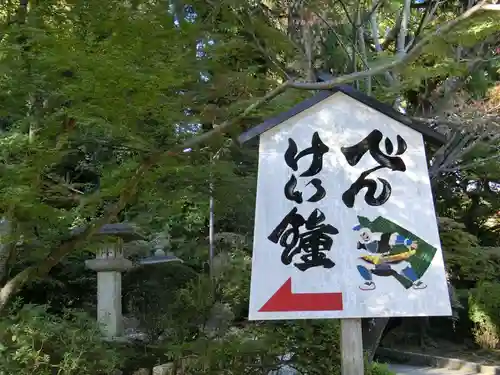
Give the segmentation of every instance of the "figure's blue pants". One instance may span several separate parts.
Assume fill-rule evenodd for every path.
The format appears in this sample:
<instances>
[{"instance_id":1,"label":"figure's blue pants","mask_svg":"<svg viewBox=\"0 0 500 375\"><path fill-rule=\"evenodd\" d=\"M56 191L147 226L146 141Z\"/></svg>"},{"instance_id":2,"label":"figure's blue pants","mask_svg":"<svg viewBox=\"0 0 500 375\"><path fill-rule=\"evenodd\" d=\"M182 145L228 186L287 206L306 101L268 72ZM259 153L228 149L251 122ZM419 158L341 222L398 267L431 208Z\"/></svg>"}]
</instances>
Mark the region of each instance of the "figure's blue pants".
<instances>
[{"instance_id":1,"label":"figure's blue pants","mask_svg":"<svg viewBox=\"0 0 500 375\"><path fill-rule=\"evenodd\" d=\"M411 266L409 266L402 270L402 274L407 278L413 282L414 282L419 279L417 275ZM367 281L372 281L372 274L366 267L359 265L357 267L358 271L363 278Z\"/></svg>"},{"instance_id":2,"label":"figure's blue pants","mask_svg":"<svg viewBox=\"0 0 500 375\"><path fill-rule=\"evenodd\" d=\"M372 274L366 267L359 265L357 267L358 271L363 278L364 279L368 281L371 281L372 279Z\"/></svg>"},{"instance_id":3,"label":"figure's blue pants","mask_svg":"<svg viewBox=\"0 0 500 375\"><path fill-rule=\"evenodd\" d=\"M409 266L402 270L403 275L409 279L413 282L415 282L418 278L417 274L415 272L411 266Z\"/></svg>"}]
</instances>

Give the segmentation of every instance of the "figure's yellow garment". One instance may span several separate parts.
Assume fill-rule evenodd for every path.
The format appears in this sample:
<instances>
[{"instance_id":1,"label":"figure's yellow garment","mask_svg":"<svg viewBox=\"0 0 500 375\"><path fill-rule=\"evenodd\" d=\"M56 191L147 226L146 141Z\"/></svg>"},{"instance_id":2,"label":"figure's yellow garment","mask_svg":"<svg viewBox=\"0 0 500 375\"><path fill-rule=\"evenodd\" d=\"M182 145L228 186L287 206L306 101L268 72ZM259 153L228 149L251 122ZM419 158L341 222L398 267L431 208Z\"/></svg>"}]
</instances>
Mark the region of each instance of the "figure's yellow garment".
<instances>
[{"instance_id":1,"label":"figure's yellow garment","mask_svg":"<svg viewBox=\"0 0 500 375\"><path fill-rule=\"evenodd\" d=\"M360 258L368 262L376 265L384 263L390 263L405 260L409 258L415 254L417 250L410 250L406 252L393 255L382 256L376 255L372 256L372 255L361 256L363 257Z\"/></svg>"}]
</instances>

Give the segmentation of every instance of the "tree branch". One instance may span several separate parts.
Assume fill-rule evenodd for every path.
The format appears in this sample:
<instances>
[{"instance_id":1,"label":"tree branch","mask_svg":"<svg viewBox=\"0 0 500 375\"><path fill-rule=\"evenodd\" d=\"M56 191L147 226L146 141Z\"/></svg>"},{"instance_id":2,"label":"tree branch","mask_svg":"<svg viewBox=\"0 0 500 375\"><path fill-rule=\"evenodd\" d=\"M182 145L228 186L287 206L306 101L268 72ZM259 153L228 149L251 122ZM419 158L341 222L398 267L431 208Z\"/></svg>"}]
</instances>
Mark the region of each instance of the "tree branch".
<instances>
[{"instance_id":1,"label":"tree branch","mask_svg":"<svg viewBox=\"0 0 500 375\"><path fill-rule=\"evenodd\" d=\"M265 58L279 70L283 75L285 79L291 79L291 77L285 69L285 68L280 65L278 61L276 61L262 45L254 30L247 30L251 35L254 41L257 48L261 51ZM241 16L236 9L231 8L243 28L247 25ZM253 28L253 26L252 17L250 15L249 21Z\"/></svg>"},{"instance_id":2,"label":"tree branch","mask_svg":"<svg viewBox=\"0 0 500 375\"><path fill-rule=\"evenodd\" d=\"M442 120L438 118L430 118L418 117L414 116L410 118L414 121L422 123L427 125L430 126L434 125L439 126L447 126L448 128L456 130L460 130L464 128L465 124L463 122L447 120Z\"/></svg>"},{"instance_id":3,"label":"tree branch","mask_svg":"<svg viewBox=\"0 0 500 375\"><path fill-rule=\"evenodd\" d=\"M488 4L483 6L483 9L493 11L500 11L500 4Z\"/></svg>"},{"instance_id":4,"label":"tree branch","mask_svg":"<svg viewBox=\"0 0 500 375\"><path fill-rule=\"evenodd\" d=\"M345 52L347 57L351 58L349 55L349 51L337 32L336 31L321 15L316 12L314 12L317 17L327 26L330 32L334 35L338 42L340 46L344 51ZM362 62L366 69L369 69L369 66L367 60L363 58L360 51L356 49L355 49L357 54L361 57ZM375 78L374 78L379 84L382 83Z\"/></svg>"},{"instance_id":5,"label":"tree branch","mask_svg":"<svg viewBox=\"0 0 500 375\"><path fill-rule=\"evenodd\" d=\"M374 14L376 14L376 13L380 7L385 1L386 0L376 0L372 5L372 7L370 11L364 18L362 22L362 24L364 24L369 21Z\"/></svg>"},{"instance_id":6,"label":"tree branch","mask_svg":"<svg viewBox=\"0 0 500 375\"><path fill-rule=\"evenodd\" d=\"M355 27L355 23L353 19L351 17L348 10L346 5L345 4L342 0L339 0L339 2L341 5L348 20L351 25L351 26Z\"/></svg>"},{"instance_id":7,"label":"tree branch","mask_svg":"<svg viewBox=\"0 0 500 375\"><path fill-rule=\"evenodd\" d=\"M330 89L337 85L377 74L383 73L390 69L398 67L404 64L408 64L420 56L424 47L436 36L441 36L448 32L469 18L474 14L481 10L487 1L483 0L455 19L448 22L433 32L425 36L416 44L414 48L405 55L401 55L395 58L394 60L386 62L365 71L353 73L332 79L333 80L317 83L295 82L289 82L288 86L292 88L307 90L323 90Z\"/></svg>"},{"instance_id":8,"label":"tree branch","mask_svg":"<svg viewBox=\"0 0 500 375\"><path fill-rule=\"evenodd\" d=\"M361 54L361 59L364 66L368 66L368 60L366 50L366 46L364 36L364 28L361 19L361 8L359 5L358 9L357 16L358 29L357 29L359 49ZM368 76L365 80L366 84L366 91L368 95L371 95L372 87L372 77Z\"/></svg>"},{"instance_id":9,"label":"tree branch","mask_svg":"<svg viewBox=\"0 0 500 375\"><path fill-rule=\"evenodd\" d=\"M15 246L13 241L9 237L11 234L11 223L5 218L0 219L0 238L1 242L0 247L0 284L3 282L7 275L9 264L9 260L11 257L12 252Z\"/></svg>"},{"instance_id":10,"label":"tree branch","mask_svg":"<svg viewBox=\"0 0 500 375\"><path fill-rule=\"evenodd\" d=\"M440 165L438 166L437 171L437 175L441 174L443 169L448 167L454 163L462 156L473 148L477 144L479 140L476 133L463 135L457 145L450 149Z\"/></svg>"},{"instance_id":11,"label":"tree branch","mask_svg":"<svg viewBox=\"0 0 500 375\"><path fill-rule=\"evenodd\" d=\"M84 192L75 188L69 184L64 181L63 179L52 176L48 174L44 174L43 176L51 181L57 185L63 187L68 190L74 193L76 193L80 195L84 195Z\"/></svg>"},{"instance_id":12,"label":"tree branch","mask_svg":"<svg viewBox=\"0 0 500 375\"><path fill-rule=\"evenodd\" d=\"M453 168L444 168L439 171L441 172L445 172L450 173L460 171L462 171L475 168L476 167L484 165L486 162L498 159L500 159L500 154L499 154L487 157L481 159L467 164L461 165L459 165Z\"/></svg>"},{"instance_id":13,"label":"tree branch","mask_svg":"<svg viewBox=\"0 0 500 375\"><path fill-rule=\"evenodd\" d=\"M429 174L431 182L431 186L435 184L439 175L439 169L450 151L459 140L460 136L460 132L454 132L448 140L447 143L441 146L432 157L432 162L429 169Z\"/></svg>"},{"instance_id":14,"label":"tree branch","mask_svg":"<svg viewBox=\"0 0 500 375\"><path fill-rule=\"evenodd\" d=\"M371 14L369 19L370 23L372 36L374 45L377 52L382 52L383 50L382 46L381 46L379 38L380 38L379 33L379 27L377 19L377 13L376 11Z\"/></svg>"},{"instance_id":15,"label":"tree branch","mask_svg":"<svg viewBox=\"0 0 500 375\"><path fill-rule=\"evenodd\" d=\"M432 19L440 4L440 0L436 0L438 1L435 1L433 6L431 10L430 6L426 7L424 13L421 18L418 27L406 49L407 50L411 49L415 44L420 35L427 25Z\"/></svg>"},{"instance_id":16,"label":"tree branch","mask_svg":"<svg viewBox=\"0 0 500 375\"><path fill-rule=\"evenodd\" d=\"M402 18L402 10L398 15L395 26L387 33L385 39L382 44L383 51L384 50L386 50L392 42L396 39L400 29Z\"/></svg>"},{"instance_id":17,"label":"tree branch","mask_svg":"<svg viewBox=\"0 0 500 375\"><path fill-rule=\"evenodd\" d=\"M373 7L374 11L370 14L369 21L371 29L372 36L375 49L379 53L383 51L383 49L380 43L379 36L379 27L377 19L377 13L378 5L382 3L382 1L378 1ZM386 71L384 74L389 84L393 85L395 82L394 78L390 72Z\"/></svg>"},{"instance_id":18,"label":"tree branch","mask_svg":"<svg viewBox=\"0 0 500 375\"><path fill-rule=\"evenodd\" d=\"M434 158L434 162L430 170L431 183L435 183L437 181L437 177L442 173L453 173L463 169L479 165L481 161L486 161L500 157L500 155L495 155L492 157L488 157L476 162L473 162L464 166L457 165L456 167L449 167L452 165L469 152L480 142L494 143L500 139L500 134L495 133L487 134L480 134L476 132L469 134L464 134L460 132L456 132L447 144L440 149L436 154Z\"/></svg>"},{"instance_id":19,"label":"tree branch","mask_svg":"<svg viewBox=\"0 0 500 375\"><path fill-rule=\"evenodd\" d=\"M352 23L352 59L351 72L356 72L357 70L357 60L356 55L357 57L358 43L358 30L360 26L357 21ZM358 3L354 12L354 17L356 17L357 18L361 8L361 1L358 1ZM359 81L355 79L355 86L359 91Z\"/></svg>"},{"instance_id":20,"label":"tree branch","mask_svg":"<svg viewBox=\"0 0 500 375\"><path fill-rule=\"evenodd\" d=\"M397 53L402 55L405 54L406 37L408 30L408 22L409 22L411 7L410 9L411 0L405 0L404 3L401 16L401 21L400 28L398 36L397 45Z\"/></svg>"}]
</instances>

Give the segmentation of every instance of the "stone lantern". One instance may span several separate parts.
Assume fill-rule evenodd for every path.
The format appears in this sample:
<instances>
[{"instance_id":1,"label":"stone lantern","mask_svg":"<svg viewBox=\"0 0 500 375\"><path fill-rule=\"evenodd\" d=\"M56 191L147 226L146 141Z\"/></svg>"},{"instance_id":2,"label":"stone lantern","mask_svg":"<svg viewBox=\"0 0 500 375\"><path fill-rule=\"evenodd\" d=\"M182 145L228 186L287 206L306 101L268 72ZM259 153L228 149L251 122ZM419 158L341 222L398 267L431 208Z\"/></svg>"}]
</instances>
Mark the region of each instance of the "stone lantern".
<instances>
[{"instance_id":1,"label":"stone lantern","mask_svg":"<svg viewBox=\"0 0 500 375\"><path fill-rule=\"evenodd\" d=\"M137 232L134 227L126 223L119 223L115 224L106 224L93 236L98 237L114 237L120 239L119 244L105 244L98 252L95 259L90 259L85 262L86 267L97 272L97 320L102 326L103 333L107 339L115 339L121 337L123 333L122 300L122 272L126 271L133 268L133 263L124 257L122 247L123 242L129 242L133 241L144 240L144 237ZM73 236L80 233L86 228L78 228L72 231Z\"/></svg>"},{"instance_id":2,"label":"stone lantern","mask_svg":"<svg viewBox=\"0 0 500 375\"><path fill-rule=\"evenodd\" d=\"M153 255L139 260L139 265L144 265L164 263L175 262L179 262L184 263L181 259L171 254L165 253L164 248L169 249L171 243L169 234L162 234L153 241L154 251Z\"/></svg>"},{"instance_id":3,"label":"stone lantern","mask_svg":"<svg viewBox=\"0 0 500 375\"><path fill-rule=\"evenodd\" d=\"M141 259L139 262L140 265L145 265L163 263L175 262L179 262L183 263L183 261L179 258L174 255L167 254L161 249L156 249L153 255L152 256Z\"/></svg>"}]
</instances>

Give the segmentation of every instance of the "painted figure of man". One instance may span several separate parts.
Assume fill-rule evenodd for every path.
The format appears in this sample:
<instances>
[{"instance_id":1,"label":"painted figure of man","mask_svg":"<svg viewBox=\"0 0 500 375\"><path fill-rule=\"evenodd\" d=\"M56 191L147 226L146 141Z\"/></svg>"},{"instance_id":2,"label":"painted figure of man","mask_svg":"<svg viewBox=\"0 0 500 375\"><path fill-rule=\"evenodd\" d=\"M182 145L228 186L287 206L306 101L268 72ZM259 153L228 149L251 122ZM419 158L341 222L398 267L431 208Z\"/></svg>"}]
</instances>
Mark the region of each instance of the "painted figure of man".
<instances>
[{"instance_id":1,"label":"painted figure of man","mask_svg":"<svg viewBox=\"0 0 500 375\"><path fill-rule=\"evenodd\" d=\"M357 266L358 271L365 281L360 290L372 290L376 288L372 275L385 276L403 277L410 281L414 289L423 289L427 287L418 277L408 260L412 256L416 253L418 246L417 242L403 236L397 233L384 233L380 232L374 233L368 228L357 225L352 229L359 232L359 239L357 245L357 250L364 250L369 253L359 258L363 263Z\"/></svg>"}]
</instances>

